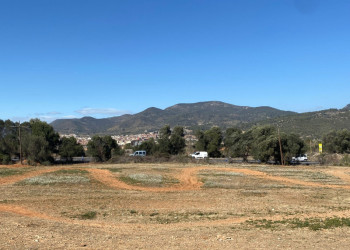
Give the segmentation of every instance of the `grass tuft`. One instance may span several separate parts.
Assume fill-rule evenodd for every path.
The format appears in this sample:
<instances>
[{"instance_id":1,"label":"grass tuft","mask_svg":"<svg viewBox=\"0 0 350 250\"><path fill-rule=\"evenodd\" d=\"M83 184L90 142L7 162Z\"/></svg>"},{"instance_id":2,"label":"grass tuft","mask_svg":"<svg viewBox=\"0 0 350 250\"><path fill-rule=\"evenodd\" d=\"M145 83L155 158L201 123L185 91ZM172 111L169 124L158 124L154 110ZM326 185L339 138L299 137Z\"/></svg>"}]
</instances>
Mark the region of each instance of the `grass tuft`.
<instances>
[{"instance_id":1,"label":"grass tuft","mask_svg":"<svg viewBox=\"0 0 350 250\"><path fill-rule=\"evenodd\" d=\"M84 220L90 220L96 218L97 214L97 212L93 211L89 211L85 213L80 215L79 217Z\"/></svg>"}]
</instances>

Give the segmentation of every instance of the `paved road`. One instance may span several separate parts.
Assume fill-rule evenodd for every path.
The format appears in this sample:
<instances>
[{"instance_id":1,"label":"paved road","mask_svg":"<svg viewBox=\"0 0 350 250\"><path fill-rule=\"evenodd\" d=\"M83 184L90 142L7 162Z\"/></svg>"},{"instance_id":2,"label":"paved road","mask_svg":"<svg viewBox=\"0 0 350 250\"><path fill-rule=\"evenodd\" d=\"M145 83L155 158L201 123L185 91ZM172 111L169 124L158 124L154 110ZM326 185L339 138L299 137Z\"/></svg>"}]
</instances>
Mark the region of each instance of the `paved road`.
<instances>
[{"instance_id":1,"label":"paved road","mask_svg":"<svg viewBox=\"0 0 350 250\"><path fill-rule=\"evenodd\" d=\"M212 163L243 163L243 160L232 159L226 158L209 158L209 161ZM320 163L321 162L311 161L307 161L305 162L298 162L291 165L319 165ZM257 160L248 160L248 162L246 163L258 164L261 162ZM269 161L268 164L276 164L275 161Z\"/></svg>"}]
</instances>

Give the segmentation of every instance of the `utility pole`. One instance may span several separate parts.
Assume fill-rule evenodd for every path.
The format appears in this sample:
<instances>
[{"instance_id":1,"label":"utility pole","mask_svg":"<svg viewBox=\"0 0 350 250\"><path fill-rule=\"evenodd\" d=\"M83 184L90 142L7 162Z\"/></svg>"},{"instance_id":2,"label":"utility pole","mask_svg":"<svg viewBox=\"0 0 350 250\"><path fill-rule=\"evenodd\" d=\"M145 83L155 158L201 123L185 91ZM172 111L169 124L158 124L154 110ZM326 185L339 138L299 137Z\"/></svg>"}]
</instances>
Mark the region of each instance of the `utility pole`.
<instances>
[{"instance_id":1,"label":"utility pole","mask_svg":"<svg viewBox=\"0 0 350 250\"><path fill-rule=\"evenodd\" d=\"M22 166L22 147L21 132L21 127L24 127L20 125L22 124L21 123L20 120L17 126L12 126L12 127L18 128L18 134L19 142L19 146L20 162ZM27 128L29 127L25 127L23 128Z\"/></svg>"},{"instance_id":2,"label":"utility pole","mask_svg":"<svg viewBox=\"0 0 350 250\"><path fill-rule=\"evenodd\" d=\"M278 129L278 135L280 150L281 160L281 164L284 165L284 161L283 156L282 147L280 135L279 127L277 127Z\"/></svg>"}]
</instances>

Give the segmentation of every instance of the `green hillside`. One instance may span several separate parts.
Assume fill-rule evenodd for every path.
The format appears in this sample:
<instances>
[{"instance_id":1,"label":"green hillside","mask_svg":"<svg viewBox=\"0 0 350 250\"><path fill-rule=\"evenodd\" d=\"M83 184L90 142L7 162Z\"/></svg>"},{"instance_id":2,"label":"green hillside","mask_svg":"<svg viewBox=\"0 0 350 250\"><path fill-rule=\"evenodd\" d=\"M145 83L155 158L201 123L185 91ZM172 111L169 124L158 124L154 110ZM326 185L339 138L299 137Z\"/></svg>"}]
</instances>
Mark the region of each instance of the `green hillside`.
<instances>
[{"instance_id":1,"label":"green hillside","mask_svg":"<svg viewBox=\"0 0 350 250\"><path fill-rule=\"evenodd\" d=\"M333 109L297 114L279 118L269 119L252 124L246 125L245 128L249 128L253 125L264 125L268 124L277 125L281 128L281 131L297 133L303 136L309 136L313 138L321 138L325 134L332 130L337 130L346 129L350 130L350 104L346 108L338 110L339 109Z\"/></svg>"},{"instance_id":2,"label":"green hillside","mask_svg":"<svg viewBox=\"0 0 350 250\"><path fill-rule=\"evenodd\" d=\"M167 124L173 127L179 125L191 129L207 129L214 126L218 126L224 129L231 127L239 127L245 130L250 128L255 125L273 125L281 127L281 131L297 133L305 137L320 138L331 130L350 129L350 104L342 109L332 109L313 112L299 113L284 111L269 107L256 107L238 106L222 102L212 101L187 104L178 104L167 108L163 110L153 107L133 115L124 115L117 117L98 119L90 117L84 117L80 119L63 119L55 120L52 124L56 131L66 134L72 133L89 135L96 134L131 134L140 133L146 131L155 131Z\"/></svg>"},{"instance_id":3,"label":"green hillside","mask_svg":"<svg viewBox=\"0 0 350 250\"><path fill-rule=\"evenodd\" d=\"M86 117L79 119L60 119L52 122L52 126L61 133L70 134L68 133L83 134L129 134L157 130L167 124L174 126L179 125L191 128L209 128L213 126L218 126L223 128L256 122L266 119L295 114L294 112L283 111L269 107L255 107L238 106L221 102L204 102L188 104L178 104L165 109L164 110L152 107L133 115L125 115L116 117L101 119L97 119L90 117Z\"/></svg>"}]
</instances>

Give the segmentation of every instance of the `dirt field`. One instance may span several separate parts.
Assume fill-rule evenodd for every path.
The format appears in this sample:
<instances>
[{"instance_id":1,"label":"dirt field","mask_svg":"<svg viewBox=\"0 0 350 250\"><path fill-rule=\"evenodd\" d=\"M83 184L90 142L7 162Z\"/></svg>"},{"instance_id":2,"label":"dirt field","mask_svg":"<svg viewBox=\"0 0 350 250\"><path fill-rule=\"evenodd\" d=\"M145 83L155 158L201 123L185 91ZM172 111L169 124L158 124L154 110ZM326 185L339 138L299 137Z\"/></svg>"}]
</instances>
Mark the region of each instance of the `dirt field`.
<instances>
[{"instance_id":1,"label":"dirt field","mask_svg":"<svg viewBox=\"0 0 350 250\"><path fill-rule=\"evenodd\" d=\"M349 249L350 243L350 167L299 166L227 165L142 164L108 165L82 165L51 167L0 166L0 249L180 249Z\"/></svg>"}]
</instances>

